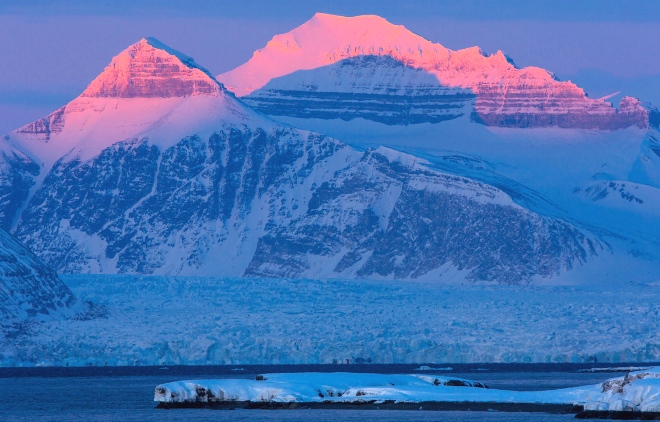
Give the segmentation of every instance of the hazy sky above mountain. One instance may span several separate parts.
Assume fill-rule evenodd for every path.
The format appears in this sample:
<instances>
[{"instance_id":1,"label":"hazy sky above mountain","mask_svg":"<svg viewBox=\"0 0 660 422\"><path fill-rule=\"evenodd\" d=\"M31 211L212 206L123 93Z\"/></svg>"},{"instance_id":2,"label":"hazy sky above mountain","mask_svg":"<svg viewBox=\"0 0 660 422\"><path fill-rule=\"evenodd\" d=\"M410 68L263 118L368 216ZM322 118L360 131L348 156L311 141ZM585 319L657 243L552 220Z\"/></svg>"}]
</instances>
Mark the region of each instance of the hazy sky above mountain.
<instances>
[{"instance_id":1,"label":"hazy sky above mountain","mask_svg":"<svg viewBox=\"0 0 660 422\"><path fill-rule=\"evenodd\" d=\"M0 133L4 133L50 112L77 96L116 54L143 37L152 36L193 57L215 75L229 70L246 61L275 34L286 32L303 23L318 11L343 15L378 14L448 48L457 49L478 45L488 54L503 49L520 66L534 65L546 68L562 79L570 79L582 86L593 98L620 90L660 106L660 1L563 0L547 1L508 0L504 1L407 1L377 0L355 1L279 1L257 0L230 1L194 0L115 0L111 2L72 0L66 2L1 0L0 8Z\"/></svg>"}]
</instances>

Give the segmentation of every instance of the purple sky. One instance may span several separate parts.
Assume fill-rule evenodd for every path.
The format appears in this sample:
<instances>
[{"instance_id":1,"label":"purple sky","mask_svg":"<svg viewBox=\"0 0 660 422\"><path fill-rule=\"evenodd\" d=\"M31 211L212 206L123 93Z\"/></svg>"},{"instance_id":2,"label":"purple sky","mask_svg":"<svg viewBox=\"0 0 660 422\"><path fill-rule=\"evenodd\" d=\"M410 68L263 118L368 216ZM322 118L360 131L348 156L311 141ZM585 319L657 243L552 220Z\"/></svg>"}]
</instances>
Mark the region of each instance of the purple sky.
<instances>
[{"instance_id":1,"label":"purple sky","mask_svg":"<svg viewBox=\"0 0 660 422\"><path fill-rule=\"evenodd\" d=\"M620 90L660 106L660 1L561 0L549 1L508 0L504 1L403 1L379 0L357 1L268 1L244 0L237 2L202 0L125 1L117 0L110 2L71 0L66 2L1 0L0 8L0 133L5 133L52 111L77 96L117 53L144 36L152 36L193 57L215 75L247 61L255 49L260 48L275 34L289 31L307 20L317 11L346 15L379 14L395 24L401 24L430 40L454 49L478 45L487 53L501 49L511 56L519 66L536 65L554 72L561 79L570 79L582 86L594 98Z\"/></svg>"}]
</instances>

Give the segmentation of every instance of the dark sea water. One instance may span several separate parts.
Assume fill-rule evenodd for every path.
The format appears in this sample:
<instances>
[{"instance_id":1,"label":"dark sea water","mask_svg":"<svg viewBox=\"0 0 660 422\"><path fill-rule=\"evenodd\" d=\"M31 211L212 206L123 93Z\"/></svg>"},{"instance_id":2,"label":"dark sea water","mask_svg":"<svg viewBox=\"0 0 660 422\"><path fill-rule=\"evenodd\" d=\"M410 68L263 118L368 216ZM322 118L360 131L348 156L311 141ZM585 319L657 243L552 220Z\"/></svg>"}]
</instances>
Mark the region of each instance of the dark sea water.
<instances>
[{"instance_id":1,"label":"dark sea water","mask_svg":"<svg viewBox=\"0 0 660 422\"><path fill-rule=\"evenodd\" d=\"M288 372L321 372L434 373L471 379L484 382L492 388L518 390L542 390L592 384L626 373L622 372L591 373L577 371L607 365L587 364L511 364L451 365L428 365L432 367L451 367L452 371L414 371L420 365L307 365L170 367L0 368L0 421L189 421L245 421L249 420L296 421L423 421L563 421L572 420L575 416L537 413L478 412L462 411L429 411L328 409L268 410L258 409L246 410L176 409L170 410L156 409L153 396L155 386L162 383L186 379L217 378L252 378L259 373ZM638 364L611 364L608 366L641 366Z\"/></svg>"}]
</instances>

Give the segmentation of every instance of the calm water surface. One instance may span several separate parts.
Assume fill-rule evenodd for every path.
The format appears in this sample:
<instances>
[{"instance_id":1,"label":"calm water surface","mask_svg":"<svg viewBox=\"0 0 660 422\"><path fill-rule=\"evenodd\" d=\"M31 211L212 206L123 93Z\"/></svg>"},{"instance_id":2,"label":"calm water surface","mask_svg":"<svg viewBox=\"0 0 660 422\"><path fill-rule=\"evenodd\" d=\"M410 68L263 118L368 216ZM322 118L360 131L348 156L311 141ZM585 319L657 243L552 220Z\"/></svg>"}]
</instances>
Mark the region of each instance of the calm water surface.
<instances>
[{"instance_id":1,"label":"calm water surface","mask_svg":"<svg viewBox=\"0 0 660 422\"><path fill-rule=\"evenodd\" d=\"M397 373L418 373L412 370L420 365L353 365L347 366L298 365L292 366L198 367L142 368L40 368L0 369L0 389L3 397L0 401L0 420L15 421L188 421L245 421L249 420L288 421L398 421L518 421L562 421L573 420L573 415L557 415L533 413L404 411L382 410L262 410L156 409L153 400L154 387L161 383L185 379L214 378L252 378L255 374L273 372L335 371ZM593 384L625 373L591 373L575 372L586 365L438 365L454 367L453 371L430 371L426 372L472 379L484 382L492 388L519 390L539 390Z\"/></svg>"}]
</instances>

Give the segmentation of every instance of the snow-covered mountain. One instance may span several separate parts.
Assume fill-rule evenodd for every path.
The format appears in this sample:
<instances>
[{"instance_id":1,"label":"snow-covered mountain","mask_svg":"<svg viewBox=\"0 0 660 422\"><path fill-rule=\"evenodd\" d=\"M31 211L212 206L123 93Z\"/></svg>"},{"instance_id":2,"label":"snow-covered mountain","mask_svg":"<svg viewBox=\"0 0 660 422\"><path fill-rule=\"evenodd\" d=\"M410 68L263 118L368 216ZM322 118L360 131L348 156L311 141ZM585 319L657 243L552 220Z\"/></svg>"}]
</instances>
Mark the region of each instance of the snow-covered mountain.
<instances>
[{"instance_id":1,"label":"snow-covered mountain","mask_svg":"<svg viewBox=\"0 0 660 422\"><path fill-rule=\"evenodd\" d=\"M275 37L246 63L217 77L253 108L288 124L326 134L362 150L383 145L427 159L431 168L491 185L510 194L517 204L544 215L578 222L609 238L617 264L598 276L588 276L600 280L642 275L651 280L660 279L660 115L655 107L631 97L623 97L617 109L604 99L591 99L575 83L558 81L548 70L532 67L519 69L501 51L486 57L477 47L454 52L376 16L346 17L318 14L296 29ZM631 265L633 273L621 271Z\"/></svg>"},{"instance_id":2,"label":"snow-covered mountain","mask_svg":"<svg viewBox=\"0 0 660 422\"><path fill-rule=\"evenodd\" d=\"M538 278L554 278L610 250L599 237L561 217L561 210L543 214L529 209L517 196L486 183L432 169L430 162L386 148L359 150L325 136L283 125L255 112L229 92L193 60L153 39L144 39L119 54L79 97L49 116L15 131L2 140L3 159L0 197L4 203L3 227L10 229L52 267L61 272L286 276L295 277L439 278L444 274L460 279L521 283Z\"/></svg>"},{"instance_id":3,"label":"snow-covered mountain","mask_svg":"<svg viewBox=\"0 0 660 422\"><path fill-rule=\"evenodd\" d=\"M510 127L562 127L596 129L616 129L634 126L645 128L658 123L659 117L657 110L643 105L635 98L625 97L617 109L603 99L589 99L581 88L570 82L559 81L548 71L535 67L517 68L509 57L500 51L491 55L484 55L478 47L454 51L420 37L400 25L394 25L380 17L371 15L348 17L317 13L313 18L294 30L274 37L264 48L257 50L248 62L218 77L228 88L258 110L268 114L294 117L339 118L347 120L359 117L391 124L433 122L457 117L468 112L473 120L489 126Z\"/></svg>"},{"instance_id":4,"label":"snow-covered mountain","mask_svg":"<svg viewBox=\"0 0 660 422\"><path fill-rule=\"evenodd\" d=\"M0 339L20 329L20 324L31 318L45 319L61 317L67 314L76 302L75 297L69 289L58 277L56 273L49 268L26 247L6 232L0 229Z\"/></svg>"}]
</instances>

